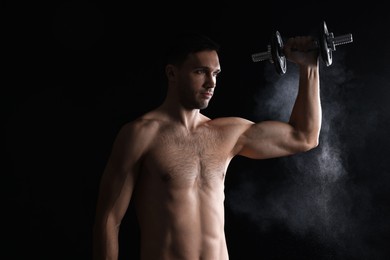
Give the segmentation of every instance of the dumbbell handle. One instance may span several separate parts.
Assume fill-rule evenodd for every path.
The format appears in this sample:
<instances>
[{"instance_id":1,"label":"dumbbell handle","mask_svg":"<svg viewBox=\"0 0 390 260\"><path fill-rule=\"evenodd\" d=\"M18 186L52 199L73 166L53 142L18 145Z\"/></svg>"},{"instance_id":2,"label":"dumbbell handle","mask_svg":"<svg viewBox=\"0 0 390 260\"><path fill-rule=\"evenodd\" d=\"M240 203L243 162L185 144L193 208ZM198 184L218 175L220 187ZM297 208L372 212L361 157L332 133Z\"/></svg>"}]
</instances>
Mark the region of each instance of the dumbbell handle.
<instances>
[{"instance_id":1,"label":"dumbbell handle","mask_svg":"<svg viewBox=\"0 0 390 260\"><path fill-rule=\"evenodd\" d=\"M347 34L335 37L334 38L333 33L329 33L329 36L327 40L328 44L328 48L335 52L337 46L345 44L350 43L353 41L352 36L352 34ZM267 47L267 51L258 53L252 54L252 58L253 62L257 62L266 60L270 60L272 62L271 46L269 44ZM317 50L318 48L318 41L315 41L316 46L313 50Z\"/></svg>"},{"instance_id":2,"label":"dumbbell handle","mask_svg":"<svg viewBox=\"0 0 390 260\"><path fill-rule=\"evenodd\" d=\"M327 40L328 44L328 47L333 51L334 51L337 49L334 47L345 44L350 43L353 41L352 36L352 34L347 34L335 37L334 38L333 33L329 33L329 36Z\"/></svg>"}]
</instances>

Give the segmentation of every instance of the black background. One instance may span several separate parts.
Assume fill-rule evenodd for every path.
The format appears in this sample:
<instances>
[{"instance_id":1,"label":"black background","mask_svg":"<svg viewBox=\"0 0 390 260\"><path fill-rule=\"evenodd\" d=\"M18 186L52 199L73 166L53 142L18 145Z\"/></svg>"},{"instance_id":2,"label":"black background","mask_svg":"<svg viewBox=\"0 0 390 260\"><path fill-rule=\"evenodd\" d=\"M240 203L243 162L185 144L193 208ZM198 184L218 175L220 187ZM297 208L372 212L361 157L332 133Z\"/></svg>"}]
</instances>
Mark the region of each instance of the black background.
<instances>
[{"instance_id":1,"label":"black background","mask_svg":"<svg viewBox=\"0 0 390 260\"><path fill-rule=\"evenodd\" d=\"M158 105L164 97L164 83L159 60L162 48L170 32L190 28L206 33L222 45L221 60L222 71L213 100L204 113L209 116L240 116L257 121L268 119L286 120L295 88L296 68L288 62L286 75L278 76L269 61L252 63L251 54L266 50L272 33L277 30L285 37L318 33L322 21L326 21L328 28L335 36L352 33L353 43L338 47L333 54L333 64L328 67L321 63L321 92L323 103L323 128L319 147L307 153L289 157L258 161L237 157L231 162L226 179L226 235L231 259L388 259L390 255L390 180L389 151L390 87L388 15L383 6L372 2L351 6L328 2L292 3L234 3L196 2L176 4L160 3L105 3L81 1L29 4L2 2L3 83L2 94L5 128L4 198L3 206L5 249L15 259L91 259L91 235L98 184L115 136L120 126ZM138 259L138 230L131 206L121 228L121 259Z\"/></svg>"}]
</instances>

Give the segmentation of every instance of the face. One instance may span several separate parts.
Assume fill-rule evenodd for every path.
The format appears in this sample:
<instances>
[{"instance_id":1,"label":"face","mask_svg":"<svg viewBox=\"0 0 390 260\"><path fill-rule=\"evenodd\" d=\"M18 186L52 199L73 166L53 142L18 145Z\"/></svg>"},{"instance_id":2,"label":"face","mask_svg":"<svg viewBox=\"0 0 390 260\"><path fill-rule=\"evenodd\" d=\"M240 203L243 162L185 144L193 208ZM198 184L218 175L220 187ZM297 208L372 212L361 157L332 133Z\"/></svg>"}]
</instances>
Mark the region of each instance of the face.
<instances>
[{"instance_id":1,"label":"face","mask_svg":"<svg viewBox=\"0 0 390 260\"><path fill-rule=\"evenodd\" d=\"M203 109L207 107L210 100L211 100L216 84L217 75L220 73L221 69L217 52L213 51L202 51L194 54L190 54L187 60L178 69L177 80L178 94L183 106L188 109Z\"/></svg>"}]
</instances>

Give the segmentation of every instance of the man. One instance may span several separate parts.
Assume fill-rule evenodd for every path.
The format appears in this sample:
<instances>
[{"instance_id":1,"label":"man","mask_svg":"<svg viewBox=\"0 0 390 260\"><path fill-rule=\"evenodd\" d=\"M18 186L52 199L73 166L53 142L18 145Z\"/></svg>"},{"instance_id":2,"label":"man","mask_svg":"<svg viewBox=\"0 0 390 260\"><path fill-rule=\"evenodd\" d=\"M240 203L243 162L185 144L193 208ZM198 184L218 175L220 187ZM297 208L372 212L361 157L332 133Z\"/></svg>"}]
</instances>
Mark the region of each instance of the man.
<instances>
[{"instance_id":1,"label":"man","mask_svg":"<svg viewBox=\"0 0 390 260\"><path fill-rule=\"evenodd\" d=\"M174 40L168 51L165 71L168 82L167 96L161 105L132 122L126 123L119 131L101 181L94 231L94 259L117 259L119 251L118 235L121 222L131 201L133 200L140 229L140 254L142 260L165 260L186 259L225 260L229 258L224 229L224 181L228 166L233 157L239 155L255 159L263 159L290 155L310 150L318 145L319 134L321 125L321 112L319 82L318 51L307 51L313 47L313 39L309 37L297 37L288 39L284 47L285 56L299 66L299 89L289 122L267 121L256 123L237 117L228 117L211 119L200 112L208 106L216 87L217 77L221 70L218 53L220 47L209 38L196 34L184 34Z\"/></svg>"}]
</instances>

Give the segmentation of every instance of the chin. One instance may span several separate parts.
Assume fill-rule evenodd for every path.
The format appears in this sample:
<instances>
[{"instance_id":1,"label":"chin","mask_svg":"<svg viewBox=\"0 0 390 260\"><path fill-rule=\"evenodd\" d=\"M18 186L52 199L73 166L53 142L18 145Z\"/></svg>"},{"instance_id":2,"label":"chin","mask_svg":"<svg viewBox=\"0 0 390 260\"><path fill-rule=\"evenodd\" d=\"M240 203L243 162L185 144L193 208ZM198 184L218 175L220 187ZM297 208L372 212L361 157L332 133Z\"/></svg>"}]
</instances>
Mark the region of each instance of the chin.
<instances>
[{"instance_id":1,"label":"chin","mask_svg":"<svg viewBox=\"0 0 390 260\"><path fill-rule=\"evenodd\" d=\"M199 105L199 108L200 110L205 109L208 107L208 103L203 104Z\"/></svg>"}]
</instances>

